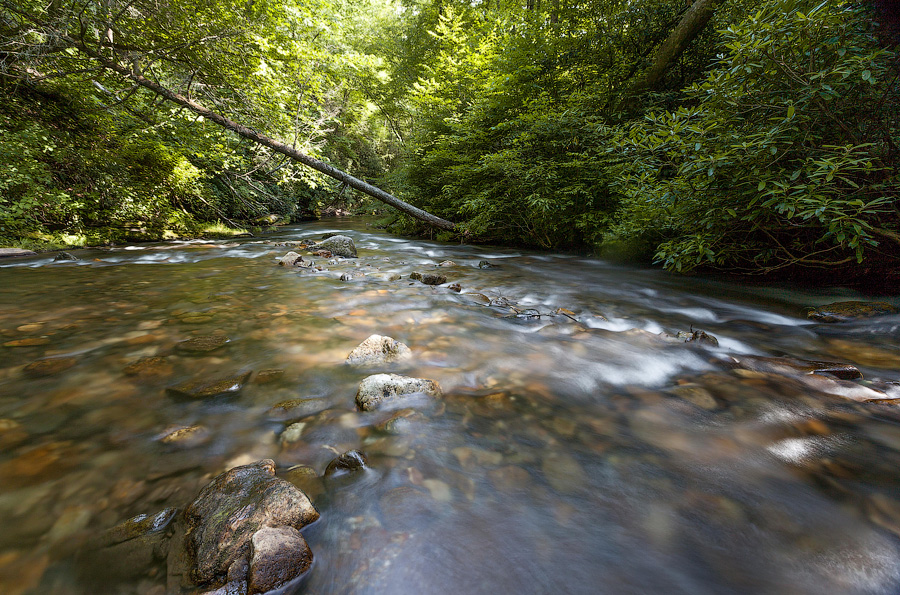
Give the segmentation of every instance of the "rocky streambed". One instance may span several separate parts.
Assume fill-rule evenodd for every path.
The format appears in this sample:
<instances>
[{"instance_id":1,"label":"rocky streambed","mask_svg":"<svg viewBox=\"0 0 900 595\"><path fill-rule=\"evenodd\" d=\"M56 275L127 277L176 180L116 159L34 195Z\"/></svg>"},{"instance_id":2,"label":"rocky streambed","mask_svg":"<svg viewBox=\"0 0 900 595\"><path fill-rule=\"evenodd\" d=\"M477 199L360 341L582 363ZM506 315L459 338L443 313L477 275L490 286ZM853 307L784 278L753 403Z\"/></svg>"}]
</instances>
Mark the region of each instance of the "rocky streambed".
<instances>
[{"instance_id":1,"label":"rocky streambed","mask_svg":"<svg viewBox=\"0 0 900 595\"><path fill-rule=\"evenodd\" d=\"M876 301L838 289L814 292L788 287L747 287L679 277L575 257L402 240L349 221L286 229L277 237L226 242L182 242L74 252L67 259L32 254L0 261L0 469L0 592L6 593L629 593L895 593L900 587L900 323L897 296Z\"/></svg>"}]
</instances>

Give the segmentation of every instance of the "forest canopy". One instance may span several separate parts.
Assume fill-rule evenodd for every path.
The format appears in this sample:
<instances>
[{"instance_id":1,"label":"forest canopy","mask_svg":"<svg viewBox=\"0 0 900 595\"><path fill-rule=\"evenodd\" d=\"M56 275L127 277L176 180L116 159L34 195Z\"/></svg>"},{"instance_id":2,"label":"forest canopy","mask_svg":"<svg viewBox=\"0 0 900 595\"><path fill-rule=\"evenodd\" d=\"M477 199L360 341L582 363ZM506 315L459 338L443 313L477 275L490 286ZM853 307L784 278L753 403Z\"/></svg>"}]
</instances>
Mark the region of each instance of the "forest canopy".
<instances>
[{"instance_id":1,"label":"forest canopy","mask_svg":"<svg viewBox=\"0 0 900 595\"><path fill-rule=\"evenodd\" d=\"M0 236L19 240L55 231L88 238L98 228L193 231L203 222L247 223L287 221L342 209L373 210L372 203L269 148L242 137L134 82L138 76L351 174L456 225L441 238L628 255L684 272L699 267L754 273L817 268L875 274L896 270L900 253L900 203L898 199L898 59L890 3L792 0L619 0L565 1L366 0L158 2L0 0ZM398 232L425 232L425 223L400 214L392 222Z\"/></svg>"}]
</instances>

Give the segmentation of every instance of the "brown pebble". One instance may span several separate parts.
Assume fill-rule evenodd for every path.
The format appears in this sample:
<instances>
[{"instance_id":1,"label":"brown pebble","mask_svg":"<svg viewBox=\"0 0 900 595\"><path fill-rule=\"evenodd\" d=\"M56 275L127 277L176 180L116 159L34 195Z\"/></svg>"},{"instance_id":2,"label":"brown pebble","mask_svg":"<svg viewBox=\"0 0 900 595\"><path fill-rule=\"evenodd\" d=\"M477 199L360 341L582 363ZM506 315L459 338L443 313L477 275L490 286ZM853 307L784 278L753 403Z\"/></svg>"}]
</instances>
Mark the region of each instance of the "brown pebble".
<instances>
[{"instance_id":1,"label":"brown pebble","mask_svg":"<svg viewBox=\"0 0 900 595\"><path fill-rule=\"evenodd\" d=\"M30 377L42 377L51 376L62 372L76 365L77 361L75 357L51 357L38 360L27 365L22 371Z\"/></svg>"}]
</instances>

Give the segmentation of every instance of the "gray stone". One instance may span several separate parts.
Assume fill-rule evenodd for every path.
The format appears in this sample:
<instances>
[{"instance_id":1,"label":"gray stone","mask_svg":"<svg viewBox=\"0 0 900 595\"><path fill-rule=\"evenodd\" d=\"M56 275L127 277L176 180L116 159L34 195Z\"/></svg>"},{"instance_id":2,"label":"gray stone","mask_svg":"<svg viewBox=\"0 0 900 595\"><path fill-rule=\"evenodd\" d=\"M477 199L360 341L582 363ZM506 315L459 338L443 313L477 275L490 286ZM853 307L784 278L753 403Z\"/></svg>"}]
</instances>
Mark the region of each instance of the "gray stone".
<instances>
[{"instance_id":1,"label":"gray stone","mask_svg":"<svg viewBox=\"0 0 900 595\"><path fill-rule=\"evenodd\" d=\"M357 258L357 251L354 242L350 237L341 235L336 235L314 245L310 249L316 251L321 251L325 250L331 252L332 255L347 258Z\"/></svg>"},{"instance_id":2,"label":"gray stone","mask_svg":"<svg viewBox=\"0 0 900 595\"><path fill-rule=\"evenodd\" d=\"M416 395L424 395L428 397L440 397L442 392L437 382L429 379L415 378L392 374L378 374L366 377L359 385L356 400L357 407L362 411L368 411L397 406L404 405L407 398Z\"/></svg>"},{"instance_id":3,"label":"gray stone","mask_svg":"<svg viewBox=\"0 0 900 595\"><path fill-rule=\"evenodd\" d=\"M219 586L226 582L230 567L242 560L251 560L251 539L262 527L299 529L318 519L319 515L307 496L291 483L275 477L275 464L271 459L265 459L252 464L234 468L218 476L200 492L196 500L187 507L184 516L187 527L185 543L191 562L191 577L197 584ZM251 583L253 579L253 561L250 565Z\"/></svg>"},{"instance_id":4,"label":"gray stone","mask_svg":"<svg viewBox=\"0 0 900 595\"><path fill-rule=\"evenodd\" d=\"M346 363L354 365L368 365L389 363L408 359L412 356L408 346L390 337L374 334L369 337L358 346L351 351L347 358Z\"/></svg>"},{"instance_id":5,"label":"gray stone","mask_svg":"<svg viewBox=\"0 0 900 595\"><path fill-rule=\"evenodd\" d=\"M264 593L278 588L299 577L310 569L313 559L313 555L306 541L295 528L282 526L277 528L263 527L253 535L251 542L251 555L249 573L249 595Z\"/></svg>"},{"instance_id":6,"label":"gray stone","mask_svg":"<svg viewBox=\"0 0 900 595\"><path fill-rule=\"evenodd\" d=\"M298 266L303 260L300 254L290 251L284 256L279 260L278 265L288 267Z\"/></svg>"}]
</instances>

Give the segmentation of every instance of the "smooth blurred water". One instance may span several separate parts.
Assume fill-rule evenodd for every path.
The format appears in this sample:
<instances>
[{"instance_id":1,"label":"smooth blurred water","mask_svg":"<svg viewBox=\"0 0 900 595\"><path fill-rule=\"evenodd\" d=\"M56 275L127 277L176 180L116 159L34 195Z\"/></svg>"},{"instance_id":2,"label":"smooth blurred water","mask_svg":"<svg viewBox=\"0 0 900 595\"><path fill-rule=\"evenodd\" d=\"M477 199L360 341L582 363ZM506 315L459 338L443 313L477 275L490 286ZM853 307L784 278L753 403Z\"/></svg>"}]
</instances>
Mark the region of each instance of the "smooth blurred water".
<instances>
[{"instance_id":1,"label":"smooth blurred water","mask_svg":"<svg viewBox=\"0 0 900 595\"><path fill-rule=\"evenodd\" d=\"M339 482L315 481L306 485L323 519L303 531L317 559L298 593L897 593L900 589L900 411L895 404L857 403L840 397L847 385L733 370L726 358L758 355L856 363L870 382L900 394L900 316L836 325L813 324L804 317L805 307L856 297L844 290L813 291L784 287L744 287L579 257L395 238L352 219L282 229L277 235L231 241L194 241L74 252L80 261L55 263L50 255L0 262L0 343L46 338L44 345L0 348L0 593L164 593L164 564L135 565L123 575L78 556L93 536L136 514L186 506L213 476L232 466L272 457L283 477L293 465L312 465L320 474L337 453L359 448L368 456L370 470ZM356 385L368 374L383 371L435 379L446 395L406 418L399 432L388 434L375 428L395 412L356 412ZM275 383L249 383L237 397L184 403L167 395L164 387L186 380L268 369L285 370ZM275 264L291 248L274 245L340 231L355 238L358 260L313 259L324 271L286 269ZM388 335L409 345L414 357L406 364L360 369L344 364L347 353L371 334ZM231 339L224 348L204 355L184 355L173 349L179 340L218 333ZM43 357L75 357L75 365L54 375L34 378L22 368ZM718 348L665 341L658 334L701 329L719 338ZM161 373L138 378L123 373L130 362L152 355L166 358ZM410 272L439 272L462 286L462 293L409 281ZM274 415L272 405L293 399L314 399L290 416ZM168 442L162 438L177 427L202 426L189 440ZM284 441L282 430L299 419L306 423L298 440Z\"/></svg>"}]
</instances>

